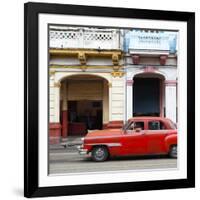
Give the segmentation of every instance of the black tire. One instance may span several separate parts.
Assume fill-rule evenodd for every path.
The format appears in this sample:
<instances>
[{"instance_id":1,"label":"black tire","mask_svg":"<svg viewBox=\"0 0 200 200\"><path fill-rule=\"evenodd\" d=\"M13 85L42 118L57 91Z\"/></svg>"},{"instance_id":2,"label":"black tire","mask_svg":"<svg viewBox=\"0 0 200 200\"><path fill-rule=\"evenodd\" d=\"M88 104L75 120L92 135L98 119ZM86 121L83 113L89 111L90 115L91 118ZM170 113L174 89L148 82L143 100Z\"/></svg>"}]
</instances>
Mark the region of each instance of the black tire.
<instances>
[{"instance_id":1,"label":"black tire","mask_svg":"<svg viewBox=\"0 0 200 200\"><path fill-rule=\"evenodd\" d=\"M170 148L169 155L171 158L177 158L177 145L172 145Z\"/></svg>"},{"instance_id":2,"label":"black tire","mask_svg":"<svg viewBox=\"0 0 200 200\"><path fill-rule=\"evenodd\" d=\"M107 159L109 155L108 149L104 146L97 146L93 148L91 154L93 160L97 162L102 162L106 160L107 160Z\"/></svg>"}]
</instances>

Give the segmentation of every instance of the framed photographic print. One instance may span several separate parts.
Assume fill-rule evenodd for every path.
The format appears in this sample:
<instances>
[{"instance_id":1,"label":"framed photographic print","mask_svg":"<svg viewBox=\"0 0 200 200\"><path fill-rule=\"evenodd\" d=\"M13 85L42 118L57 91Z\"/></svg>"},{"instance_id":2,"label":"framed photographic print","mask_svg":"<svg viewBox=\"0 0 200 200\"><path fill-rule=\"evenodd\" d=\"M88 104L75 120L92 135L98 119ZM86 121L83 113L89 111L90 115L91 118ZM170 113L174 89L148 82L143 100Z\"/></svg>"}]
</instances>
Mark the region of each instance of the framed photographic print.
<instances>
[{"instance_id":1,"label":"framed photographic print","mask_svg":"<svg viewBox=\"0 0 200 200\"><path fill-rule=\"evenodd\" d=\"M37 3L25 3L25 25L24 54L25 76L25 113L24 182L24 196L31 197L89 194L164 189L195 187L195 63L195 14L190 12L183 12L101 7Z\"/></svg>"}]
</instances>

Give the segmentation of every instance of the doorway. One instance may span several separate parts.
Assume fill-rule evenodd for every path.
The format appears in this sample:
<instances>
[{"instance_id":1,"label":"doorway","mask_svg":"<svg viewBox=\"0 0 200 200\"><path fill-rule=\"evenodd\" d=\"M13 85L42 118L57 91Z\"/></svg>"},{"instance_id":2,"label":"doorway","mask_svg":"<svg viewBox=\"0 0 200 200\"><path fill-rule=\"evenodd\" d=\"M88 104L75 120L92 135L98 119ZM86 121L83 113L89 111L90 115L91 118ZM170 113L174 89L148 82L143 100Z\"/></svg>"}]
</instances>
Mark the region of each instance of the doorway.
<instances>
[{"instance_id":1,"label":"doorway","mask_svg":"<svg viewBox=\"0 0 200 200\"><path fill-rule=\"evenodd\" d=\"M161 108L161 100L162 102L161 95L162 91L161 90L161 82L162 80L158 78L144 78L136 77L135 79L134 77L133 97L133 116L160 116Z\"/></svg>"},{"instance_id":2,"label":"doorway","mask_svg":"<svg viewBox=\"0 0 200 200\"><path fill-rule=\"evenodd\" d=\"M66 116L67 121L61 118L63 128L66 123L67 124L66 133L65 135L69 136L73 136L84 135L90 131L95 130L99 130L103 128L103 125L108 118L109 114L109 106L108 108L109 96L108 81L99 76L89 75L75 75L68 77L62 81L63 86L61 92L61 96L63 103L61 107L61 113L67 113L67 118Z\"/></svg>"},{"instance_id":3,"label":"doorway","mask_svg":"<svg viewBox=\"0 0 200 200\"><path fill-rule=\"evenodd\" d=\"M98 130L102 129L103 124L102 119L103 118L102 111L103 110L102 105L102 101L82 100L78 101L68 101L68 114L69 124L71 124L69 130L69 135L82 135L87 133L88 131L93 130Z\"/></svg>"}]
</instances>

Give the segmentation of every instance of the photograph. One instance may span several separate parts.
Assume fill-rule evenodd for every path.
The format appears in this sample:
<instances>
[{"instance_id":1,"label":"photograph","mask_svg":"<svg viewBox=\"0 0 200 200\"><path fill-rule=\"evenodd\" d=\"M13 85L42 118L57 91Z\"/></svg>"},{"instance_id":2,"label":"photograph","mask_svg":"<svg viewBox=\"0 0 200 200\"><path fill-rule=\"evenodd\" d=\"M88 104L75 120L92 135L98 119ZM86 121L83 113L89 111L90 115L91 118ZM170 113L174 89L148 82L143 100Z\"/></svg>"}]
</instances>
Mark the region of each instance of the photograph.
<instances>
[{"instance_id":1,"label":"photograph","mask_svg":"<svg viewBox=\"0 0 200 200\"><path fill-rule=\"evenodd\" d=\"M195 164L194 115L194 13L177 11L166 11L74 5L38 3L26 3L25 7L24 30L24 76L25 83L24 94L24 111L25 115L24 134L24 196L29 197L37 197L122 192L194 187Z\"/></svg>"},{"instance_id":2,"label":"photograph","mask_svg":"<svg viewBox=\"0 0 200 200\"><path fill-rule=\"evenodd\" d=\"M130 28L120 28L96 26L77 26L53 24L48 24L48 65L49 75L48 79L49 85L48 96L49 102L49 124L48 167L50 175L55 174L95 172L129 170L176 169L178 157L178 95L178 59L179 51L178 47L179 37L179 32L174 30L155 29L134 27Z\"/></svg>"}]
</instances>

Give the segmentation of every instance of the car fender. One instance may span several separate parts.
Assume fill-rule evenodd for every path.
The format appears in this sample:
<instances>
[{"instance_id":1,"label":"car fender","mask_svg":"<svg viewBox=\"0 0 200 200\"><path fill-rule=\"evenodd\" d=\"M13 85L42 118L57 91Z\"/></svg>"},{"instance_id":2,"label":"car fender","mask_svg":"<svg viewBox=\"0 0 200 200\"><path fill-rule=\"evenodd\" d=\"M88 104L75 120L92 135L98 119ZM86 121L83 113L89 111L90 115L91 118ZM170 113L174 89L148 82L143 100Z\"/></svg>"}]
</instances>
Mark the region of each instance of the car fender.
<instances>
[{"instance_id":1,"label":"car fender","mask_svg":"<svg viewBox=\"0 0 200 200\"><path fill-rule=\"evenodd\" d=\"M165 142L167 152L169 152L169 149L171 145L177 145L177 134L172 134L167 136L166 135Z\"/></svg>"},{"instance_id":2,"label":"car fender","mask_svg":"<svg viewBox=\"0 0 200 200\"><path fill-rule=\"evenodd\" d=\"M120 144L122 143L114 142L115 143L109 142L97 143L93 142L95 143L89 143L84 145L84 149L85 148L89 151L87 152L91 152L94 147L99 146L103 146L107 147L108 150L110 155L115 155L119 154L120 149L122 145Z\"/></svg>"}]
</instances>

